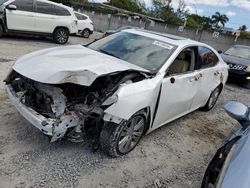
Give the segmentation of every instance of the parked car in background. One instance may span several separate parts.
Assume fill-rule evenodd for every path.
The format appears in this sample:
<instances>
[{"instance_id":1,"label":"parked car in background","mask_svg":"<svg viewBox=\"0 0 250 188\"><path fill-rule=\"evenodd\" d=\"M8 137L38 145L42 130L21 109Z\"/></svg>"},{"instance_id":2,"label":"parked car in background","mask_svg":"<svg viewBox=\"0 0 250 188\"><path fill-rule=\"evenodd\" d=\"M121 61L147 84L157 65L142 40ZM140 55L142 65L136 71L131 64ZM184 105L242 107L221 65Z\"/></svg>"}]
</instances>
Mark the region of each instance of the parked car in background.
<instances>
[{"instance_id":1,"label":"parked car in background","mask_svg":"<svg viewBox=\"0 0 250 188\"><path fill-rule=\"evenodd\" d=\"M233 46L223 53L221 53L221 56L225 62L229 65L229 81L237 82L247 88L250 88L250 46L236 45L234 46Z\"/></svg>"},{"instance_id":2,"label":"parked car in background","mask_svg":"<svg viewBox=\"0 0 250 188\"><path fill-rule=\"evenodd\" d=\"M114 157L125 155L134 149L144 135L182 116L200 108L205 111L212 110L226 82L228 74L228 67L216 51L208 45L176 36L135 29L130 29L106 37L85 46L79 45L47 49L29 54L21 58L14 64L13 69L6 79L6 90L11 101L22 115L43 133L51 137L52 142L65 136L74 142L82 141L84 135L95 140L107 154Z\"/></svg>"},{"instance_id":3,"label":"parked car in background","mask_svg":"<svg viewBox=\"0 0 250 188\"><path fill-rule=\"evenodd\" d=\"M249 160L250 152L249 148L250 144L250 107L237 102L229 102L225 107L226 112L233 118L237 120L239 123L233 130L229 136L226 140L224 145L218 150L214 157L211 161L205 173L201 188L250 188L250 158Z\"/></svg>"},{"instance_id":4,"label":"parked car in background","mask_svg":"<svg viewBox=\"0 0 250 188\"><path fill-rule=\"evenodd\" d=\"M65 44L68 40L70 34L77 33L77 19L72 8L56 3L46 0L10 0L6 1L2 1L1 9L0 16L0 37L4 34L21 34L32 35L47 36L52 37L55 43L61 44Z\"/></svg>"},{"instance_id":5,"label":"parked car in background","mask_svg":"<svg viewBox=\"0 0 250 188\"><path fill-rule=\"evenodd\" d=\"M119 32L123 30L130 29L140 29L138 27L130 26L123 26L121 27L120 27L114 30L108 30L104 33L104 37L115 33Z\"/></svg>"},{"instance_id":6,"label":"parked car in background","mask_svg":"<svg viewBox=\"0 0 250 188\"><path fill-rule=\"evenodd\" d=\"M78 21L77 27L78 29L78 34L84 37L85 38L89 38L89 36L93 33L94 29L93 23L87 15L77 12L75 12L75 16L77 17Z\"/></svg>"}]
</instances>

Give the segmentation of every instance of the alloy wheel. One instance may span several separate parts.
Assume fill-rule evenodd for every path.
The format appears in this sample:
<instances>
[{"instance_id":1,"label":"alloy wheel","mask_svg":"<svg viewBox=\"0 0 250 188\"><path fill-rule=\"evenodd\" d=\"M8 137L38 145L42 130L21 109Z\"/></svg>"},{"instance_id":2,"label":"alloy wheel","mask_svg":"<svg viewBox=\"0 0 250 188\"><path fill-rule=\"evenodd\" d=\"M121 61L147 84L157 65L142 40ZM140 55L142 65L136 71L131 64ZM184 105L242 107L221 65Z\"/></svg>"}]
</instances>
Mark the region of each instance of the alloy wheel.
<instances>
[{"instance_id":1,"label":"alloy wheel","mask_svg":"<svg viewBox=\"0 0 250 188\"><path fill-rule=\"evenodd\" d=\"M64 43L66 42L68 37L67 33L63 30L60 30L58 33L57 38L58 42L63 44Z\"/></svg>"},{"instance_id":2,"label":"alloy wheel","mask_svg":"<svg viewBox=\"0 0 250 188\"><path fill-rule=\"evenodd\" d=\"M144 117L140 116L134 116L133 118L129 120L123 129L119 137L118 148L119 152L124 153L126 153L132 150L137 144L140 140L143 135L145 127L145 121Z\"/></svg>"},{"instance_id":3,"label":"alloy wheel","mask_svg":"<svg viewBox=\"0 0 250 188\"><path fill-rule=\"evenodd\" d=\"M210 97L208 105L210 109L211 108L216 104L214 103L216 103L220 93L220 90L218 86L212 93Z\"/></svg>"}]
</instances>

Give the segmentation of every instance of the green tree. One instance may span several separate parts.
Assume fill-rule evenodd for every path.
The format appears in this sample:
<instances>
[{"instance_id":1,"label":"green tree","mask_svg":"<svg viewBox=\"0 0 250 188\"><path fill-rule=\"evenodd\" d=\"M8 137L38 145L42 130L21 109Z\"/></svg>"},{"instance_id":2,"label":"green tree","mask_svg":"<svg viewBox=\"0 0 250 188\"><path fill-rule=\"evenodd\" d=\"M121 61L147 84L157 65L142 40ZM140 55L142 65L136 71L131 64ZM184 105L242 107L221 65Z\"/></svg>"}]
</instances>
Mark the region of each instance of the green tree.
<instances>
[{"instance_id":1,"label":"green tree","mask_svg":"<svg viewBox=\"0 0 250 188\"><path fill-rule=\"evenodd\" d=\"M187 16L187 22L186 26L189 27L199 29L208 30L208 31L212 30L212 19L210 17L202 16L195 14L191 14Z\"/></svg>"},{"instance_id":2,"label":"green tree","mask_svg":"<svg viewBox=\"0 0 250 188\"><path fill-rule=\"evenodd\" d=\"M239 29L241 32L245 32L247 29L246 25L243 25L239 27Z\"/></svg>"},{"instance_id":3,"label":"green tree","mask_svg":"<svg viewBox=\"0 0 250 188\"><path fill-rule=\"evenodd\" d=\"M187 16L189 11L186 6L186 4L184 0L179 0L179 2L177 10L177 16L182 19L184 19L182 20L186 19Z\"/></svg>"},{"instance_id":4,"label":"green tree","mask_svg":"<svg viewBox=\"0 0 250 188\"><path fill-rule=\"evenodd\" d=\"M214 25L215 23L215 28L218 29L220 29L222 25L224 28L225 24L226 23L230 20L229 19L227 16L228 15L222 14L221 14L218 12L217 12L213 15L212 16L212 21Z\"/></svg>"},{"instance_id":5,"label":"green tree","mask_svg":"<svg viewBox=\"0 0 250 188\"><path fill-rule=\"evenodd\" d=\"M148 11L150 16L157 17L155 18L160 18L164 20L168 23L173 24L182 24L183 21L179 18L172 7L171 2L171 0L153 0L152 3L153 4L152 8Z\"/></svg>"}]
</instances>

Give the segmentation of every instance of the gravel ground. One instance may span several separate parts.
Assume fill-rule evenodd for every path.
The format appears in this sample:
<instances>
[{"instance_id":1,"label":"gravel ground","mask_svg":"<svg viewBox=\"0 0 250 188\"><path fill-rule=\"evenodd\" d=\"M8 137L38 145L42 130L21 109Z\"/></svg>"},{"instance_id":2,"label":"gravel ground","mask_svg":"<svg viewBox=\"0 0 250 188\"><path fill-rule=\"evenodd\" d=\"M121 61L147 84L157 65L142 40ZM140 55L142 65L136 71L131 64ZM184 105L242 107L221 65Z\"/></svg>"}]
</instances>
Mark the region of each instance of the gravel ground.
<instances>
[{"instance_id":1,"label":"gravel ground","mask_svg":"<svg viewBox=\"0 0 250 188\"><path fill-rule=\"evenodd\" d=\"M22 187L82 187L86 188L91 187L99 187L103 188L108 187L142 187L195 188L200 186L205 169L214 153L235 123L235 121L229 118L223 110L223 105L230 100L236 100L250 104L250 91L233 85L226 86L217 104L213 110L206 113L197 111L166 125L143 138L141 142L133 152L128 155L121 158L113 159L108 157L100 151L94 152L88 144L76 144L64 141L50 144L46 137L23 118L10 103L5 94L4 89L4 85L1 81L0 89L0 188ZM14 61L21 56L30 52L40 49L57 46L48 40L25 38L8 37L0 39L0 80L4 79ZM75 37L70 38L69 44L84 44L100 36L100 33L94 33L90 39L86 39Z\"/></svg>"}]
</instances>

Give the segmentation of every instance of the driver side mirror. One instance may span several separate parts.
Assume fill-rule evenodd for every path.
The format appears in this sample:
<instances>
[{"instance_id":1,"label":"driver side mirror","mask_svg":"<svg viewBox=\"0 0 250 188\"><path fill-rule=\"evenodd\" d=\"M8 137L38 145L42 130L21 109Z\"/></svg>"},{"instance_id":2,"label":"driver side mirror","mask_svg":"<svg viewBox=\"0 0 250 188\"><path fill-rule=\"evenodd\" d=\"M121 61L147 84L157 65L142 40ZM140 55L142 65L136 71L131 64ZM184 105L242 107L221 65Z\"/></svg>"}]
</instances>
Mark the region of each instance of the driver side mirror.
<instances>
[{"instance_id":1,"label":"driver side mirror","mask_svg":"<svg viewBox=\"0 0 250 188\"><path fill-rule=\"evenodd\" d=\"M237 102L234 102L232 101L228 103L224 106L225 111L229 114L228 115L235 119L241 123L248 122L250 122L250 109L245 105L241 103Z\"/></svg>"},{"instance_id":2,"label":"driver side mirror","mask_svg":"<svg viewBox=\"0 0 250 188\"><path fill-rule=\"evenodd\" d=\"M222 50L219 50L218 53L221 54L223 53Z\"/></svg>"},{"instance_id":3,"label":"driver side mirror","mask_svg":"<svg viewBox=\"0 0 250 188\"><path fill-rule=\"evenodd\" d=\"M7 4L6 9L11 10L17 10L17 9L16 5L11 4L9 5L8 6Z\"/></svg>"}]
</instances>

